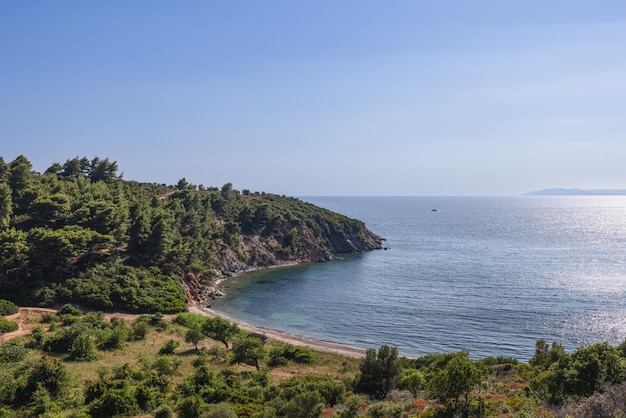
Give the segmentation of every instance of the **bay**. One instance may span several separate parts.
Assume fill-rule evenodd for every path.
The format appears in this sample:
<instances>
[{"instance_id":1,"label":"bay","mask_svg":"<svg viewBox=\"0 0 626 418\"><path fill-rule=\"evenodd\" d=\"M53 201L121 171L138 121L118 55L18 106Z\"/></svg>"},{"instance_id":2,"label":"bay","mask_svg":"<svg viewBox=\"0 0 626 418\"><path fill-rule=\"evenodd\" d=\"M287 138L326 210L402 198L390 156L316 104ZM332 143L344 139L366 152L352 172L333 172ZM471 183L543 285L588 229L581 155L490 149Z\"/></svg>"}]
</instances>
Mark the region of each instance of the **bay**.
<instances>
[{"instance_id":1,"label":"bay","mask_svg":"<svg viewBox=\"0 0 626 418\"><path fill-rule=\"evenodd\" d=\"M620 196L522 197L304 197L300 199L364 221L369 229L385 238L388 249L347 256L338 261L264 270L229 279L226 284L226 297L213 302L213 308L235 319L308 337L364 348L377 348L384 343L396 346L402 355L414 357L426 354L468 350L474 359L489 356L509 356L525 361L533 355L535 341L540 338L561 343L569 350L596 342L621 343L626 337L626 197Z\"/></svg>"}]
</instances>

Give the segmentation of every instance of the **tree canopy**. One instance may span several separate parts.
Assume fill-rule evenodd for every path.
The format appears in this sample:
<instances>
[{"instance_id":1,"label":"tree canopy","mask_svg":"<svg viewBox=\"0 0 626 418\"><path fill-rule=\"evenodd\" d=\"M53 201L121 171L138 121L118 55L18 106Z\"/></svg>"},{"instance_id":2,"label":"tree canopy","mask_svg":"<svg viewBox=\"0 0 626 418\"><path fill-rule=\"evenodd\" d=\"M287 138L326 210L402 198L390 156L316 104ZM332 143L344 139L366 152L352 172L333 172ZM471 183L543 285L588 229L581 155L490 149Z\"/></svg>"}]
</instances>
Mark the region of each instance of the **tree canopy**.
<instances>
[{"instance_id":1,"label":"tree canopy","mask_svg":"<svg viewBox=\"0 0 626 418\"><path fill-rule=\"evenodd\" d=\"M106 158L73 157L64 163L54 163L42 174L35 171L26 156L19 156L8 164L0 158L0 297L22 304L46 306L56 303L75 302L98 309L120 309L135 312L178 312L184 310L188 298L203 299L212 280L249 267L273 265L288 261L311 261L324 252L345 252L366 250L380 247L380 239L366 229L362 223L292 198L257 192L240 193L229 183L219 187L194 186L183 178L175 185L125 181L118 172L117 163Z\"/></svg>"}]
</instances>

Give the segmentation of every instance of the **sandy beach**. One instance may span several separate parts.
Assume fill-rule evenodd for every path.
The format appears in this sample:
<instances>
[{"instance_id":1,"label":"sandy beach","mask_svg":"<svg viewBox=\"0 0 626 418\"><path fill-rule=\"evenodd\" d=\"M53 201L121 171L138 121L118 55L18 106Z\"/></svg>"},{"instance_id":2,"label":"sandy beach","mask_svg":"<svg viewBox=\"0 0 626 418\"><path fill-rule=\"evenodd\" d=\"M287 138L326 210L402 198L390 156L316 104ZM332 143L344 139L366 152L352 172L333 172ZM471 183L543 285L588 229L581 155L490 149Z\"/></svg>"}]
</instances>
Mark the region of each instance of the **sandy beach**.
<instances>
[{"instance_id":1,"label":"sandy beach","mask_svg":"<svg viewBox=\"0 0 626 418\"><path fill-rule=\"evenodd\" d=\"M260 332L265 334L269 337L289 344L308 347L316 350L336 353L357 358L365 356L366 350L354 347L312 339L280 331L252 325L227 317L208 308L202 307L192 303L187 309L191 312L211 317L219 316L236 323L240 328L253 332ZM2 335L2 342L15 338L19 336L29 335L32 331L31 327L24 326L31 313L56 313L59 309L52 309L29 307L21 307L18 313L5 317L18 323L18 330ZM104 314L108 318L117 317L132 320L140 315L116 312Z\"/></svg>"},{"instance_id":2,"label":"sandy beach","mask_svg":"<svg viewBox=\"0 0 626 418\"><path fill-rule=\"evenodd\" d=\"M261 332L265 334L269 337L280 341L294 345L307 347L316 350L336 353L357 358L365 356L366 350L359 348L338 344L312 339L276 330L255 326L239 321L234 320L218 313L210 309L196 305L192 305L187 309L192 312L208 316L219 316L236 323L241 328L253 332Z\"/></svg>"}]
</instances>

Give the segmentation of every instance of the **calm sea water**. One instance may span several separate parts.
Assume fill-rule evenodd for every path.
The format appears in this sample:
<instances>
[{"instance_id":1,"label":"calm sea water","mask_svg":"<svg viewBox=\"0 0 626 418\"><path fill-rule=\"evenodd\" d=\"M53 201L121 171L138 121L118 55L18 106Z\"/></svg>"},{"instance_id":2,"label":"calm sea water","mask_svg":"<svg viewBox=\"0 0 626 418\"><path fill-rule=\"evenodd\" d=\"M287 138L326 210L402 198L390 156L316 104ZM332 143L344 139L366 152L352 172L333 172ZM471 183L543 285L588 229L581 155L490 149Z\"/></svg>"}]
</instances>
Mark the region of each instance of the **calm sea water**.
<instances>
[{"instance_id":1,"label":"calm sea water","mask_svg":"<svg viewBox=\"0 0 626 418\"><path fill-rule=\"evenodd\" d=\"M503 355L525 360L533 355L535 341L541 338L562 343L569 350L596 342L607 341L615 345L626 339L626 197L311 197L304 200L364 221L369 229L386 238L388 249L348 256L341 261L267 270L234 278L228 282L227 297L214 303L213 307L231 317L253 324L329 341L365 348L377 348L384 343L397 346L401 354L414 357L426 354L468 350L473 358Z\"/></svg>"}]
</instances>

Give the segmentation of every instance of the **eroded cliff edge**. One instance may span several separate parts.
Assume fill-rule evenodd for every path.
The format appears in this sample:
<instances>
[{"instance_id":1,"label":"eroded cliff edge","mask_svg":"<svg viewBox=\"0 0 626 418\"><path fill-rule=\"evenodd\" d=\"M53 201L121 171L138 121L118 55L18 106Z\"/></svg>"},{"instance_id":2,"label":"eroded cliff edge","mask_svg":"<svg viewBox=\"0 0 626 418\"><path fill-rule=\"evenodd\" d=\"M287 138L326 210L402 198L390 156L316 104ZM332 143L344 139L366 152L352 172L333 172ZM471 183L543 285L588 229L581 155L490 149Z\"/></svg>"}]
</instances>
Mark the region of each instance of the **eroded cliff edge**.
<instances>
[{"instance_id":1,"label":"eroded cliff edge","mask_svg":"<svg viewBox=\"0 0 626 418\"><path fill-rule=\"evenodd\" d=\"M291 200L289 204L298 207L301 211L301 217L294 216L294 211L287 210L287 214L276 214L281 211L274 207L273 221L270 229L260 228L258 223L253 230L243 231L237 234L235 245L222 246L216 253L214 268L215 275L210 278L199 278L189 273L185 278L186 290L191 301L202 301L216 296L216 283L239 273L265 268L304 263L332 261L342 254L365 252L383 248L384 238L367 229L364 223L292 198L285 198ZM279 207L286 202L282 196Z\"/></svg>"}]
</instances>

